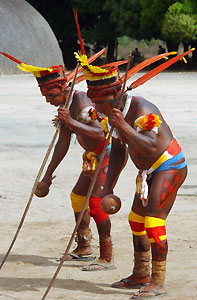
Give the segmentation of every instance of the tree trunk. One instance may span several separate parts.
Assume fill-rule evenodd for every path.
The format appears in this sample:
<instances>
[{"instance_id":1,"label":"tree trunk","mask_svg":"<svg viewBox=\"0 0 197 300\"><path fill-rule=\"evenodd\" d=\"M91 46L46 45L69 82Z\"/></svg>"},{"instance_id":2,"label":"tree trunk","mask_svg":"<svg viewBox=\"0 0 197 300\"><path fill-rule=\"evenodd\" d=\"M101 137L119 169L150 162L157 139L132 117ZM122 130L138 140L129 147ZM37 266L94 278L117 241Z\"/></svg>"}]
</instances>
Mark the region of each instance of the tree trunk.
<instances>
[{"instance_id":1,"label":"tree trunk","mask_svg":"<svg viewBox=\"0 0 197 300\"><path fill-rule=\"evenodd\" d=\"M115 60L114 55L114 53L116 45L116 40L115 38L110 40L109 39L108 44L107 53L106 62L109 63L114 61Z\"/></svg>"},{"instance_id":2,"label":"tree trunk","mask_svg":"<svg viewBox=\"0 0 197 300\"><path fill-rule=\"evenodd\" d=\"M60 42L61 51L62 49L63 58L65 66L68 70L71 70L75 68L77 63L75 58L74 53L75 51L80 50L80 46L78 45L76 41L66 40L61 43Z\"/></svg>"}]
</instances>

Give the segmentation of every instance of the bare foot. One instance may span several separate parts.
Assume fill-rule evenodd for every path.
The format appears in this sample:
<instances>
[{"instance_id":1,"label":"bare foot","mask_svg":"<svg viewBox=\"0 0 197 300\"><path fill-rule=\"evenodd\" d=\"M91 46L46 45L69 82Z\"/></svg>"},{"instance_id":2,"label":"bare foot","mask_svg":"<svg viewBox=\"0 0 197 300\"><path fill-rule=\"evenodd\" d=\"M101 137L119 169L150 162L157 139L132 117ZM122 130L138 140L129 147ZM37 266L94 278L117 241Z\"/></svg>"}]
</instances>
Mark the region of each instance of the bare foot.
<instances>
[{"instance_id":1,"label":"bare foot","mask_svg":"<svg viewBox=\"0 0 197 300\"><path fill-rule=\"evenodd\" d=\"M77 246L72 252L74 254L79 255L77 256L82 256L91 255L93 252L91 246L85 247L81 247Z\"/></svg>"},{"instance_id":2,"label":"bare foot","mask_svg":"<svg viewBox=\"0 0 197 300\"><path fill-rule=\"evenodd\" d=\"M142 299L153 298L157 296L163 296L167 294L167 293L163 285L159 285L155 283L151 283L141 288L140 289L138 292L134 293L131 299Z\"/></svg>"},{"instance_id":3,"label":"bare foot","mask_svg":"<svg viewBox=\"0 0 197 300\"><path fill-rule=\"evenodd\" d=\"M102 259L98 259L92 263L88 265L83 267L82 270L83 271L93 271L110 270L115 269L116 267L114 263L114 260L112 260L109 262L105 261L107 260Z\"/></svg>"}]
</instances>

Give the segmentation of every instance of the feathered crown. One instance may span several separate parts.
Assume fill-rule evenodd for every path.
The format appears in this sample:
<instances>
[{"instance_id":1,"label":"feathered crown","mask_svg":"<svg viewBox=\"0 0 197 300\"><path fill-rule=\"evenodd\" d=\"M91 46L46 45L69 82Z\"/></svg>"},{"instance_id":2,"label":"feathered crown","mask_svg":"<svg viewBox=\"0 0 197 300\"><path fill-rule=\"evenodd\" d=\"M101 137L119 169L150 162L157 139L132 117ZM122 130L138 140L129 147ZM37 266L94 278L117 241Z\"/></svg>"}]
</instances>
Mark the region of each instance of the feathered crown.
<instances>
[{"instance_id":1,"label":"feathered crown","mask_svg":"<svg viewBox=\"0 0 197 300\"><path fill-rule=\"evenodd\" d=\"M112 84L118 80L119 80L119 76L118 67L116 66L108 67L104 68L97 66L90 65L88 62L87 56L84 54L79 53L75 52L74 54L76 59L80 64L81 66L87 82L88 86L99 86L101 87L105 85L109 85Z\"/></svg>"},{"instance_id":2,"label":"feathered crown","mask_svg":"<svg viewBox=\"0 0 197 300\"><path fill-rule=\"evenodd\" d=\"M17 66L21 71L32 73L36 79L40 87L43 85L50 84L59 81L67 81L66 71L63 65L58 65L44 68L40 67L33 66L22 62L14 57L4 52L0 52L0 53L18 64Z\"/></svg>"}]
</instances>

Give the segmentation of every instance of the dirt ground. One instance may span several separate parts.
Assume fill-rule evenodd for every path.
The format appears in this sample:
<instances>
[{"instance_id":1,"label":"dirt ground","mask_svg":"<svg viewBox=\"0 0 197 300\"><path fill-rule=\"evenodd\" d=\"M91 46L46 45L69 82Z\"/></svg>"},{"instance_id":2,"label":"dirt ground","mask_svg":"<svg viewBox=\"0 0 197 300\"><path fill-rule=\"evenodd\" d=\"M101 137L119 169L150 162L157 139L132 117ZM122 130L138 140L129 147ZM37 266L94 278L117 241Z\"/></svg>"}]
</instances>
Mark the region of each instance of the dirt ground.
<instances>
[{"instance_id":1,"label":"dirt ground","mask_svg":"<svg viewBox=\"0 0 197 300\"><path fill-rule=\"evenodd\" d=\"M1 262L11 242L30 196L33 185L41 164L55 131L51 121L56 114L56 108L47 104L41 95L34 78L30 75L16 75L14 76L0 76L0 200L1 204L0 221L0 260ZM174 206L166 222L169 251L167 264L166 285L169 294L161 299L168 300L174 300L197 299L197 240L196 236L197 218L197 186L196 181L197 161L196 154L197 142L196 91L197 73L187 72L163 72L147 83L133 91L133 95L140 95L157 104L181 145L187 160L189 171L187 178L179 192ZM82 161L81 156L83 152L73 135L72 142L68 154L55 173L57 177L54 181L49 194L46 198L40 199L34 196L23 226L8 258L0 272L0 300L38 300L42 298L59 264L55 259L64 253L75 225L69 197L70 192L77 179L81 169ZM87 262L65 262L46 299L57 300L63 299L76 300L102 299L111 300L129 299L133 290L120 290L111 288L111 283L131 274L133 265L133 258L132 237L127 219L135 189L135 183L136 169L130 160L123 171L114 192L121 198L122 204L121 210L111 217L114 254L117 269L109 271L87 272L80 271ZM94 255L99 256L98 237L95 224L92 219L91 226L94 235L93 244ZM85 83L81 83L75 87L81 90L87 89ZM140 73L128 82L133 81L144 73Z\"/></svg>"}]
</instances>

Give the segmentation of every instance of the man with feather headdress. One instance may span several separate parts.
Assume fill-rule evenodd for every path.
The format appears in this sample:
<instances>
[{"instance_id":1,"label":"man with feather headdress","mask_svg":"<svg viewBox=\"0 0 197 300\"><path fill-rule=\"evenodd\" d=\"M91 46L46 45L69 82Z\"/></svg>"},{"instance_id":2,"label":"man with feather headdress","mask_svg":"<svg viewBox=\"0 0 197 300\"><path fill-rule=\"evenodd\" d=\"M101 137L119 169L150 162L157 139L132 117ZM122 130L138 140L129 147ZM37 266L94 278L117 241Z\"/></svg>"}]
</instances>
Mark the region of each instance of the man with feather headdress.
<instances>
[{"instance_id":1,"label":"man with feather headdress","mask_svg":"<svg viewBox=\"0 0 197 300\"><path fill-rule=\"evenodd\" d=\"M102 68L91 66L87 63L87 58L83 55L75 54L76 58L83 68L84 76L85 74L88 89L87 94L92 101L98 111L106 115L109 119L109 125L113 127L112 134L112 146L107 176L101 196L103 196L114 193L112 189L117 181L120 171L123 167L125 159L124 159L128 149L129 155L134 164L139 171L136 180L136 191L131 210L129 214L129 223L133 234L134 256L134 266L132 274L126 278L112 284L113 288L136 288L141 287L139 292L133 294L132 299L146 299L165 295L166 291L164 285L166 270L166 262L168 247L165 224L166 219L174 203L178 190L183 183L187 175L187 165L181 148L158 108L151 102L141 97L132 96L130 91L125 92L121 90L122 86L122 82L117 67L107 68ZM150 267L150 259L152 253L152 273ZM135 83L130 86L135 88Z\"/></svg>"}]
</instances>

